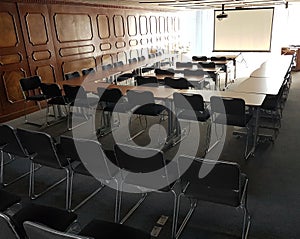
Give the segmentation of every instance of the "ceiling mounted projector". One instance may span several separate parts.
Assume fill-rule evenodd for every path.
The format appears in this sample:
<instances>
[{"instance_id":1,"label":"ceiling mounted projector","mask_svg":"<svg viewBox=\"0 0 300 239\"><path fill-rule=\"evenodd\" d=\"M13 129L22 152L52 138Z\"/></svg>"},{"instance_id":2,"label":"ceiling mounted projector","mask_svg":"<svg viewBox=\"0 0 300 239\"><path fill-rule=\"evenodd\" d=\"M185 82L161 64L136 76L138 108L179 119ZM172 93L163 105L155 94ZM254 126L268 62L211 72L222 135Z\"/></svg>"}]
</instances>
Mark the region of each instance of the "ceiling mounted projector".
<instances>
[{"instance_id":1,"label":"ceiling mounted projector","mask_svg":"<svg viewBox=\"0 0 300 239\"><path fill-rule=\"evenodd\" d=\"M224 11L224 4L222 4L222 13L217 15L216 18L219 20L221 20L228 17L228 13L227 15Z\"/></svg>"}]
</instances>

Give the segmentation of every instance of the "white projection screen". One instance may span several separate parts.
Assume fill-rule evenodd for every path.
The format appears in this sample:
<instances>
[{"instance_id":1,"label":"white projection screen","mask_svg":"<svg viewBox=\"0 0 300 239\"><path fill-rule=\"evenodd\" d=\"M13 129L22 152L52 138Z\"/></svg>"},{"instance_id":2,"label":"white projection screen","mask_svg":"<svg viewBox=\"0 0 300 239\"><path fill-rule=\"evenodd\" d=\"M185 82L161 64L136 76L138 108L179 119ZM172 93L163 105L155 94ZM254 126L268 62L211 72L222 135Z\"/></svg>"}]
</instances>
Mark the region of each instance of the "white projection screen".
<instances>
[{"instance_id":1,"label":"white projection screen","mask_svg":"<svg viewBox=\"0 0 300 239\"><path fill-rule=\"evenodd\" d=\"M225 13L228 14L228 17L220 20L215 17L223 11L220 10L215 10L214 14L214 44L213 51L234 52L269 52L271 49L272 31L274 8L270 7L271 8L259 8L237 9L225 9Z\"/></svg>"}]
</instances>

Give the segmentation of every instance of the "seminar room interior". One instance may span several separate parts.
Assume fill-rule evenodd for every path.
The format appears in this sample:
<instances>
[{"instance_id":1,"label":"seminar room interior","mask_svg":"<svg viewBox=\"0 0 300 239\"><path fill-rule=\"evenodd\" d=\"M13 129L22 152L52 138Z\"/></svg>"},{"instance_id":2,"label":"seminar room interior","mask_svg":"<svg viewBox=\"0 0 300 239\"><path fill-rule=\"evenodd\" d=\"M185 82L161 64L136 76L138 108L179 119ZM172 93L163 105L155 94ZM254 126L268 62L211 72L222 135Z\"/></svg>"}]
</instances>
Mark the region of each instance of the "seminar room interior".
<instances>
[{"instance_id":1,"label":"seminar room interior","mask_svg":"<svg viewBox=\"0 0 300 239\"><path fill-rule=\"evenodd\" d=\"M299 152L300 35L298 29L300 6L298 0L126 0L122 1L84 0L1 0L0 5L0 224L0 238L11 239L163 238L202 239L287 239L298 238L300 234Z\"/></svg>"}]
</instances>

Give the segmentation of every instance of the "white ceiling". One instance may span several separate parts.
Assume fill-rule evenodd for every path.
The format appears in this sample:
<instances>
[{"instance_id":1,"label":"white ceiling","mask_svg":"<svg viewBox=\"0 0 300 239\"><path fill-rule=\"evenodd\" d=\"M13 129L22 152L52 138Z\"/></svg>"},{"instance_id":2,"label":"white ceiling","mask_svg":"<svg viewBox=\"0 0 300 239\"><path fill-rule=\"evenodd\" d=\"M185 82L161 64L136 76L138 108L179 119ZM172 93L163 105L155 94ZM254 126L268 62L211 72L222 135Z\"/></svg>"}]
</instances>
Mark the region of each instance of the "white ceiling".
<instances>
[{"instance_id":1,"label":"white ceiling","mask_svg":"<svg viewBox=\"0 0 300 239\"><path fill-rule=\"evenodd\" d=\"M178 10L201 9L217 9L221 8L222 4L225 4L225 8L246 7L260 7L280 5L285 5L289 3L300 2L300 0L290 0L292 1L286 0L109 0L86 0L86 1L104 4L115 5L123 5L139 7L159 8L163 9L165 8Z\"/></svg>"}]
</instances>

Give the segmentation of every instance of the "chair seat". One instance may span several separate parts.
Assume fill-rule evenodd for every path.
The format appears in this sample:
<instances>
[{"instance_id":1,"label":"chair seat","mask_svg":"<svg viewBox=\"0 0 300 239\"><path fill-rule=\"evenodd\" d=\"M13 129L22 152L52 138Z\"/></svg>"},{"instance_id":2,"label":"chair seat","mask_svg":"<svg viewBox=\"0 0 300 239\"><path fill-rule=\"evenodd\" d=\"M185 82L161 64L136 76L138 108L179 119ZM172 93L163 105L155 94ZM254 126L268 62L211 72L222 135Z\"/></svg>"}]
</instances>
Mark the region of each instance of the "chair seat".
<instances>
[{"instance_id":1,"label":"chair seat","mask_svg":"<svg viewBox=\"0 0 300 239\"><path fill-rule=\"evenodd\" d=\"M73 172L80 174L88 176L92 176L91 174L86 168L83 164L84 163L79 163L73 170L75 171ZM115 165L117 166L117 163L116 158L114 152L115 151L108 150L103 152L105 153L105 154L109 161L110 161ZM112 168L111 166L110 171L111 175L116 175L119 171L120 170L116 167Z\"/></svg>"},{"instance_id":2,"label":"chair seat","mask_svg":"<svg viewBox=\"0 0 300 239\"><path fill-rule=\"evenodd\" d=\"M208 120L210 116L210 114L208 110L206 109L205 111L201 112L200 111L184 110L178 114L178 118L180 119L187 120L197 121L204 122Z\"/></svg>"},{"instance_id":3,"label":"chair seat","mask_svg":"<svg viewBox=\"0 0 300 239\"><path fill-rule=\"evenodd\" d=\"M219 204L223 204L235 207L239 206L240 204L241 197L241 193L236 191L230 190L223 190L219 188L212 188L197 184L191 184L187 189L185 193L185 197L192 198L205 201L212 202ZM239 191L243 192L247 178L245 174L241 174L241 190Z\"/></svg>"},{"instance_id":4,"label":"chair seat","mask_svg":"<svg viewBox=\"0 0 300 239\"><path fill-rule=\"evenodd\" d=\"M48 104L57 105L67 105L68 99L66 97L62 96L63 97L59 97L51 98L48 102Z\"/></svg>"},{"instance_id":5,"label":"chair seat","mask_svg":"<svg viewBox=\"0 0 300 239\"><path fill-rule=\"evenodd\" d=\"M128 226L116 223L108 222L100 220L93 220L83 228L83 230L78 234L84 236L93 237L94 239L111 238L121 238L140 239L149 239L151 238L150 234L135 228L129 227Z\"/></svg>"},{"instance_id":6,"label":"chair seat","mask_svg":"<svg viewBox=\"0 0 300 239\"><path fill-rule=\"evenodd\" d=\"M146 104L139 107L133 111L133 114L147 115L152 116L157 116L163 112L166 108L165 106L153 103L149 103L151 104Z\"/></svg>"},{"instance_id":7,"label":"chair seat","mask_svg":"<svg viewBox=\"0 0 300 239\"><path fill-rule=\"evenodd\" d=\"M21 200L22 199L18 196L2 190L0 190L0 211L4 211L8 208L15 204L20 202Z\"/></svg>"},{"instance_id":8,"label":"chair seat","mask_svg":"<svg viewBox=\"0 0 300 239\"><path fill-rule=\"evenodd\" d=\"M37 94L39 95L34 95L28 96L27 95L26 100L38 101L42 101L46 99L46 96L43 94Z\"/></svg>"},{"instance_id":9,"label":"chair seat","mask_svg":"<svg viewBox=\"0 0 300 239\"><path fill-rule=\"evenodd\" d=\"M25 231L23 225L24 222L27 221L37 222L45 225L56 230L62 231L66 231L71 223L72 223L76 220L77 216L75 213L69 212L61 209L40 205L33 204L29 204L23 208L14 215L11 218L15 225L18 232L22 237L20 238L25 238Z\"/></svg>"},{"instance_id":10,"label":"chair seat","mask_svg":"<svg viewBox=\"0 0 300 239\"><path fill-rule=\"evenodd\" d=\"M247 126L247 125L251 119L252 118L252 114L248 114L248 113L243 117L234 115L230 115L220 114L215 118L214 122L218 124L225 124L235 126L243 127Z\"/></svg>"},{"instance_id":11,"label":"chair seat","mask_svg":"<svg viewBox=\"0 0 300 239\"><path fill-rule=\"evenodd\" d=\"M111 112L115 112L124 113L128 111L128 104L126 103L117 103L119 104L111 103L107 103L105 107L102 109L105 111Z\"/></svg>"}]
</instances>

